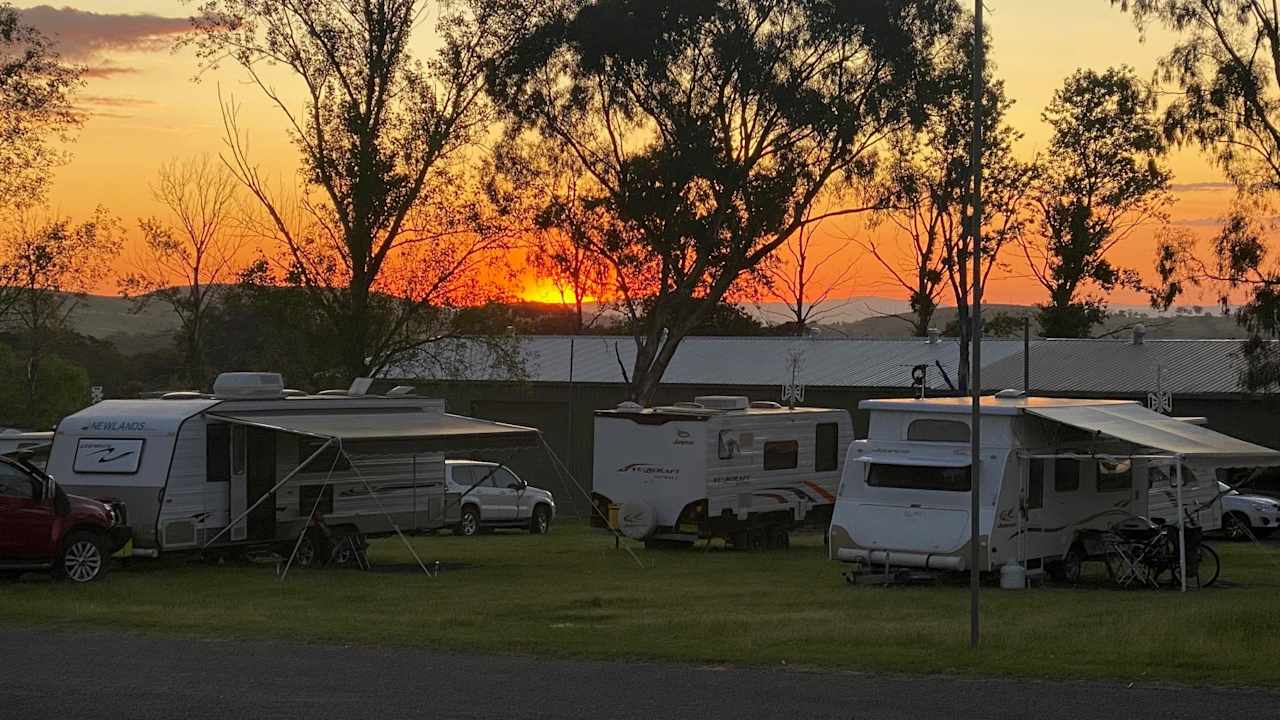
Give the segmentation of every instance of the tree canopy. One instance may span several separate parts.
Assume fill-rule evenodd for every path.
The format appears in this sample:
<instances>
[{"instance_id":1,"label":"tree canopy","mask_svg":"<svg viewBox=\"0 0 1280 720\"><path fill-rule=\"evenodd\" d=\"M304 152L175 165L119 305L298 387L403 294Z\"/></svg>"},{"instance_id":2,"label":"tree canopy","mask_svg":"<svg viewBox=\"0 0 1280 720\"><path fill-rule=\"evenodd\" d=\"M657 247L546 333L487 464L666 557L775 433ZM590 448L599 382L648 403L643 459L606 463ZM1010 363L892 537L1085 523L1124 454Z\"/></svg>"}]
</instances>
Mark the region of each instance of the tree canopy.
<instances>
[{"instance_id":1,"label":"tree canopy","mask_svg":"<svg viewBox=\"0 0 1280 720\"><path fill-rule=\"evenodd\" d=\"M934 59L960 12L952 0L882 0L854 3L820 0L624 0L493 3L502 6L514 41L487 66L488 86L516 133L524 132L571 153L593 186L581 194L584 205L604 211L612 221L595 249L610 265L620 305L631 320L638 354L630 375L630 396L642 402L650 398L680 342L726 295L801 227L829 216L808 213L819 196L846 188L873 171L872 148L892 131L923 122L938 93ZM641 313L640 299L650 299L651 312Z\"/></svg>"}]
</instances>

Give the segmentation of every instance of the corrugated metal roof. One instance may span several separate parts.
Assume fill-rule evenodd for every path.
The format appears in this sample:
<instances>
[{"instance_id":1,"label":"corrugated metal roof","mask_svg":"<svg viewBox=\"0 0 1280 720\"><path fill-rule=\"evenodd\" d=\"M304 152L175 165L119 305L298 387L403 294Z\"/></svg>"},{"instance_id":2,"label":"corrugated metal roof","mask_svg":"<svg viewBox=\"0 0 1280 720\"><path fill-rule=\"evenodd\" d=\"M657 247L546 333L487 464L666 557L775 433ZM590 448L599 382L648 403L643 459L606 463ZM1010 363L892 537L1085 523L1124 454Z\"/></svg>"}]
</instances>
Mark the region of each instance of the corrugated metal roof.
<instances>
[{"instance_id":1,"label":"corrugated metal roof","mask_svg":"<svg viewBox=\"0 0 1280 720\"><path fill-rule=\"evenodd\" d=\"M929 388L942 391L949 387L938 367L943 368L953 384L957 381L958 342L945 337L934 343L922 338L896 339L798 338L788 337L690 337L683 340L663 379L664 384L760 386L777 386L790 382L790 357L799 356L798 382L812 386L883 388L905 388L911 386L911 368L922 363L930 367L927 377ZM524 379L533 382L568 382L570 350L573 346L573 379L578 383L623 383L623 366L630 374L635 356L635 342L628 336L526 336L515 339L524 365ZM462 341L447 350L436 349L419 364L390 370L384 376L444 380L505 380L494 359L495 350L477 342ZM1021 340L988 340L983 343L984 366L1020 352Z\"/></svg>"},{"instance_id":2,"label":"corrugated metal roof","mask_svg":"<svg viewBox=\"0 0 1280 720\"><path fill-rule=\"evenodd\" d=\"M1097 394L1144 393L1160 388L1181 395L1240 393L1239 376L1243 364L1240 340L1150 339L1135 345L1131 340L1077 339L1047 339L1034 341L1031 348L1030 388L1032 392ZM982 385L987 388L1023 387L1023 352L1019 349L983 366Z\"/></svg>"}]
</instances>

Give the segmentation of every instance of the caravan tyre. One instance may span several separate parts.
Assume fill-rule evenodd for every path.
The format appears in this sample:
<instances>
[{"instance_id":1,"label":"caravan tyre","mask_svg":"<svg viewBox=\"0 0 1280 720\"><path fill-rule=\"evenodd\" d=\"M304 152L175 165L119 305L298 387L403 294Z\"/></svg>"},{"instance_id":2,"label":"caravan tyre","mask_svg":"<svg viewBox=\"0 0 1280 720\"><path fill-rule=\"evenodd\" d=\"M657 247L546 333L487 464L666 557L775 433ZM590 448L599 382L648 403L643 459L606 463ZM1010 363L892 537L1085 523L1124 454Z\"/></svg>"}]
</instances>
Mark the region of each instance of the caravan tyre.
<instances>
[{"instance_id":1,"label":"caravan tyre","mask_svg":"<svg viewBox=\"0 0 1280 720\"><path fill-rule=\"evenodd\" d=\"M101 536L92 532L78 531L70 534L65 540L54 569L55 577L78 583L85 583L100 579L107 574L110 559L105 551L105 544Z\"/></svg>"},{"instance_id":2,"label":"caravan tyre","mask_svg":"<svg viewBox=\"0 0 1280 720\"><path fill-rule=\"evenodd\" d=\"M328 558L331 551L326 540L320 531L312 528L306 530L297 546L294 561L297 566L305 568L313 568L322 566ZM289 548L289 552L293 552L293 548Z\"/></svg>"},{"instance_id":3,"label":"caravan tyre","mask_svg":"<svg viewBox=\"0 0 1280 720\"><path fill-rule=\"evenodd\" d=\"M1050 576L1056 581L1074 584L1080 580L1083 569L1083 564L1086 558L1083 549L1078 545L1073 545L1062 559L1049 567Z\"/></svg>"}]
</instances>

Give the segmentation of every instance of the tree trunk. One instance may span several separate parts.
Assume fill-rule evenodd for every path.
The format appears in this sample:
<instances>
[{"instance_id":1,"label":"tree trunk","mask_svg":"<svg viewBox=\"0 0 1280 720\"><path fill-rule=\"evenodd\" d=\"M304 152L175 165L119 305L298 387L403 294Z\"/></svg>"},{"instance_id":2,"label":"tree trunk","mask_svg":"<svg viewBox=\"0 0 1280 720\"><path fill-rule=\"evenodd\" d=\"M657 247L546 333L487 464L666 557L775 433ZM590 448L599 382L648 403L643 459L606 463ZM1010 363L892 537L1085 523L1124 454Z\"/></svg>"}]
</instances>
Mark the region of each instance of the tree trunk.
<instances>
[{"instance_id":1,"label":"tree trunk","mask_svg":"<svg viewBox=\"0 0 1280 720\"><path fill-rule=\"evenodd\" d=\"M971 331L970 316L968 304L965 303L957 306L957 321L959 332L959 357L957 373L957 388L962 393L969 392L970 366L970 353Z\"/></svg>"}]
</instances>

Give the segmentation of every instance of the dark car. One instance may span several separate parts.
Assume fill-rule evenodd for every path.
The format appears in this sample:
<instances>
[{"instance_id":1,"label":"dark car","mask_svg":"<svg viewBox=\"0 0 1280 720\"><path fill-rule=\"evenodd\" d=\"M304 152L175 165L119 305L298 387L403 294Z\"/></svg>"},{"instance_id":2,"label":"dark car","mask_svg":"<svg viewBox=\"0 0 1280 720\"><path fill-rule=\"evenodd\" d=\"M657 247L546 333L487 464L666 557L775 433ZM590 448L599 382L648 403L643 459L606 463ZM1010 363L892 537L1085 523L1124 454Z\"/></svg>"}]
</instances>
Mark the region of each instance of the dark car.
<instances>
[{"instance_id":1,"label":"dark car","mask_svg":"<svg viewBox=\"0 0 1280 720\"><path fill-rule=\"evenodd\" d=\"M0 578L15 578L27 571L51 571L55 576L77 582L91 582L106 574L112 554L124 546L130 538L123 504L67 494L53 479L23 457L0 457Z\"/></svg>"}]
</instances>

